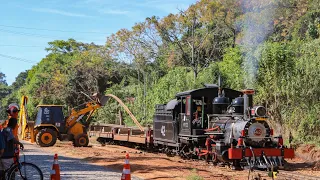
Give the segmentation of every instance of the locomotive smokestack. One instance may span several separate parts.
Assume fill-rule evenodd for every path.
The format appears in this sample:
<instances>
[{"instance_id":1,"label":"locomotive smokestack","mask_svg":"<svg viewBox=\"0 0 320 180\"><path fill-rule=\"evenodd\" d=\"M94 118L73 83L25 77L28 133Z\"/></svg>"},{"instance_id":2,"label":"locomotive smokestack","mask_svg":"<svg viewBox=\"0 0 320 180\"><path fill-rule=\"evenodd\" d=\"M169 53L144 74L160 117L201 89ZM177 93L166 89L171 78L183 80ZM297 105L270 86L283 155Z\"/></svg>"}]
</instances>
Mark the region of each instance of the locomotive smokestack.
<instances>
[{"instance_id":1,"label":"locomotive smokestack","mask_svg":"<svg viewBox=\"0 0 320 180\"><path fill-rule=\"evenodd\" d=\"M253 89L246 89L242 91L244 94L244 98L246 94L248 98L248 107L253 107L253 96L255 92Z\"/></svg>"},{"instance_id":2,"label":"locomotive smokestack","mask_svg":"<svg viewBox=\"0 0 320 180\"><path fill-rule=\"evenodd\" d=\"M250 109L252 106L253 108L253 95L249 95L248 93L247 97L248 95L248 101Z\"/></svg>"},{"instance_id":3,"label":"locomotive smokestack","mask_svg":"<svg viewBox=\"0 0 320 180\"><path fill-rule=\"evenodd\" d=\"M245 118L248 118L248 113L249 115L248 111L249 107L252 108L253 106L253 94L256 92L252 89L246 89L242 91L245 94L243 95L244 101L244 114Z\"/></svg>"},{"instance_id":4,"label":"locomotive smokestack","mask_svg":"<svg viewBox=\"0 0 320 180\"><path fill-rule=\"evenodd\" d=\"M248 119L248 113L249 101L248 96L249 95L245 94L243 96L244 101L244 105L243 109L244 119Z\"/></svg>"}]
</instances>

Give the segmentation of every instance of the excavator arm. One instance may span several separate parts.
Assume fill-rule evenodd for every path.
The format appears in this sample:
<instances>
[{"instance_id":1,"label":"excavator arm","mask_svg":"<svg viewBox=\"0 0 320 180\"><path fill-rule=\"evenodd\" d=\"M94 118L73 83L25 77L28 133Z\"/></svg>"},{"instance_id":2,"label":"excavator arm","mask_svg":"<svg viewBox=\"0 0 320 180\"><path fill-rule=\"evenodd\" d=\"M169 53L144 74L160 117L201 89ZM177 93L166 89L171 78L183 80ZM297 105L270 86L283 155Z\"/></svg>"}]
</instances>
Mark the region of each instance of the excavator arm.
<instances>
[{"instance_id":1,"label":"excavator arm","mask_svg":"<svg viewBox=\"0 0 320 180\"><path fill-rule=\"evenodd\" d=\"M18 122L18 133L19 139L25 140L30 139L32 143L33 143L35 139L34 130L34 121L30 121L28 118L27 105L28 101L28 97L26 96L22 96L20 104L20 112Z\"/></svg>"},{"instance_id":2,"label":"excavator arm","mask_svg":"<svg viewBox=\"0 0 320 180\"><path fill-rule=\"evenodd\" d=\"M90 118L92 116L96 109L101 108L99 107L106 105L104 104L108 101L108 97L104 96L102 96L102 97L98 99L98 98L94 101L88 102L86 105L86 107L78 111L72 109L72 111L69 117L67 118L66 122L66 126L69 130L71 128L78 122L87 114L89 114L88 115L84 123L85 123L86 126L90 124L91 121Z\"/></svg>"},{"instance_id":3,"label":"excavator arm","mask_svg":"<svg viewBox=\"0 0 320 180\"><path fill-rule=\"evenodd\" d=\"M76 111L73 109L70 115L67 119L66 122L66 126L67 128L71 128L74 125L81 120L84 115L88 114L88 116L85 122L87 123L94 112L97 109L101 107L101 105L97 103L98 104L92 103L94 102L90 102L86 104L86 108L82 109L78 111Z\"/></svg>"},{"instance_id":4,"label":"excavator arm","mask_svg":"<svg viewBox=\"0 0 320 180\"><path fill-rule=\"evenodd\" d=\"M19 128L19 132L21 139L25 139L26 134L27 120L27 107L28 97L26 96L22 96L21 100L20 109L20 113L19 117L20 117L18 121Z\"/></svg>"}]
</instances>

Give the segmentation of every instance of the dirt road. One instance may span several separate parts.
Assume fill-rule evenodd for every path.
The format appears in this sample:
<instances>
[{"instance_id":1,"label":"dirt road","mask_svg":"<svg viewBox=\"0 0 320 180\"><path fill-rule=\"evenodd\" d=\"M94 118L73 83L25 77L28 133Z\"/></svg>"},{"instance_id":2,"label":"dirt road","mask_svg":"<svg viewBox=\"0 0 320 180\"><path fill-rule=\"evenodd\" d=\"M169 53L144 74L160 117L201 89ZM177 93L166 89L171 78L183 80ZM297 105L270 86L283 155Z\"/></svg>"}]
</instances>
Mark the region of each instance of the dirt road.
<instances>
[{"instance_id":1,"label":"dirt road","mask_svg":"<svg viewBox=\"0 0 320 180\"><path fill-rule=\"evenodd\" d=\"M31 144L27 142L23 141L24 146L25 144L25 150L22 152L26 155L25 157L27 162L31 162L39 166L44 174L44 179L50 179L50 173L52 166L54 153L58 153L58 161L60 166L61 174L61 178L62 180L66 179L71 180L79 180L83 179L88 180L109 180L120 179L122 173L113 169L97 165L91 164L78 158L74 158L66 156L66 154L59 154L59 151L51 151L50 148L41 148L34 144ZM139 178L132 177L132 179L138 180ZM23 162L23 156L21 156L22 160Z\"/></svg>"},{"instance_id":2,"label":"dirt road","mask_svg":"<svg viewBox=\"0 0 320 180\"><path fill-rule=\"evenodd\" d=\"M90 139L90 143L91 147L73 147L71 142L60 142L59 140L55 146L46 148L41 148L35 145L27 145L27 150L34 155L30 157L37 163L41 164L41 168L45 171L47 177L49 177L49 171L51 168L54 154L58 153L63 179L120 179L121 174L124 162L125 152L129 152L130 156L131 175L142 179L161 180L176 180L197 179L212 180L210 179L223 180L248 180L248 170L238 171L231 170L227 167L219 167L207 164L203 161L196 161L184 160L179 157L168 157L164 154L150 153L143 152L136 149L113 145L109 145L102 147L94 142L94 139ZM309 164L298 158L289 161L288 172L293 171L296 173L311 175L320 177L320 171L316 170ZM250 174L256 176L260 175L262 178L267 180L272 178L267 176L267 172L262 172L256 171ZM284 177L280 173L276 179L288 179Z\"/></svg>"},{"instance_id":3,"label":"dirt road","mask_svg":"<svg viewBox=\"0 0 320 180\"><path fill-rule=\"evenodd\" d=\"M205 179L227 180L228 179L247 179L247 171L239 172L236 173L227 167L221 168L217 168L213 166L209 166L204 162L182 160L180 157L168 157L164 154L148 153L140 151L136 149L113 145L108 145L104 147L91 142L91 147L73 147L71 142L63 142L57 141L57 143L54 147L40 148L35 145L32 148L36 147L36 151L45 152L46 156L46 161L42 166L47 169L47 176L52 163L54 153L59 153L59 160L63 176L68 178L79 179L83 178L88 172L93 179L100 179L91 175L98 175L100 172L108 170L107 174L114 177L118 171L118 177L113 179L120 179L120 173L123 167L125 152L129 152L130 156L130 162L132 175L142 179L161 180L178 180L195 179L201 177ZM90 162L92 166L89 168L85 168L82 172L82 168L75 169L79 163ZM96 172L90 172L97 168ZM100 169L102 166L106 170ZM76 176L72 175L79 174Z\"/></svg>"}]
</instances>

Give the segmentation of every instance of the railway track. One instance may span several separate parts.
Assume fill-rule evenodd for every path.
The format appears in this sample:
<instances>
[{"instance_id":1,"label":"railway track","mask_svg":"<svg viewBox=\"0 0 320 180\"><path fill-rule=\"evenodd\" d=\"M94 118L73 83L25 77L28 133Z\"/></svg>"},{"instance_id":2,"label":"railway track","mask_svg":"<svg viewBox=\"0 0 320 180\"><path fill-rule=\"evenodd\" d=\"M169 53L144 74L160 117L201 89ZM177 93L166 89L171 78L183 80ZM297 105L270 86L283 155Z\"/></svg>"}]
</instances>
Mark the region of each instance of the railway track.
<instances>
[{"instance_id":1,"label":"railway track","mask_svg":"<svg viewBox=\"0 0 320 180\"><path fill-rule=\"evenodd\" d=\"M279 171L279 172L276 179L291 180L319 180L320 178L319 176L312 176L299 173L288 171Z\"/></svg>"},{"instance_id":2,"label":"railway track","mask_svg":"<svg viewBox=\"0 0 320 180\"><path fill-rule=\"evenodd\" d=\"M279 170L279 171L274 179L277 180L320 180L320 176L314 176L298 173L293 171ZM269 180L273 178L269 177L268 176L268 171L259 170L255 170L248 174L249 177L248 180ZM213 165L210 163L196 159L192 160L186 160L188 163L188 161L192 162L197 162L202 165L206 164L212 167L217 168L222 168L224 167L228 169L231 169L231 167L227 165L223 166L219 166ZM242 171L247 171L248 173L248 170L244 170Z\"/></svg>"},{"instance_id":3,"label":"railway track","mask_svg":"<svg viewBox=\"0 0 320 180\"><path fill-rule=\"evenodd\" d=\"M274 179L277 180L320 180L320 176L314 176L303 174L296 172L292 171L280 170L279 171ZM259 170L255 170L248 174L248 180L268 180L272 179L272 178L268 176L268 171ZM208 162L201 161L197 160L189 160L192 161L196 161L200 164L208 164ZM211 167L220 168L222 168L221 167L213 165L209 163ZM225 166L229 169L231 169L231 167L227 165ZM247 170L242 170L245 171L249 171Z\"/></svg>"},{"instance_id":4,"label":"railway track","mask_svg":"<svg viewBox=\"0 0 320 180\"><path fill-rule=\"evenodd\" d=\"M319 180L320 178L319 176L315 176L307 175L291 171L288 171L280 170L277 174L273 179L278 180ZM266 180L266 174L268 174L268 172L266 171L258 170L254 170L254 171L248 174L248 180ZM269 175L267 179L272 179Z\"/></svg>"}]
</instances>

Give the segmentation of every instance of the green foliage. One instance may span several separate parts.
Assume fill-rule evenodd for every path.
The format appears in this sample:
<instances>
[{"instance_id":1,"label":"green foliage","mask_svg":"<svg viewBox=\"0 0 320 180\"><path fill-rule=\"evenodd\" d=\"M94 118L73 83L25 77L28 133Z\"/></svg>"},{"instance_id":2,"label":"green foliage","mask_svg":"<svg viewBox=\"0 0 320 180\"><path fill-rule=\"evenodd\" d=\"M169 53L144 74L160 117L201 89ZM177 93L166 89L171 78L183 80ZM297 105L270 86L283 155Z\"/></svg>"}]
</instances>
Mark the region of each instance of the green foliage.
<instances>
[{"instance_id":1,"label":"green foliage","mask_svg":"<svg viewBox=\"0 0 320 180\"><path fill-rule=\"evenodd\" d=\"M257 99L257 103L264 103L268 108L273 122L278 123L285 129L291 131L296 139L302 141L316 141L320 132L318 127L320 118L319 117L317 111L319 107L319 81L311 77L320 77L319 70L319 40L314 40L309 42L303 41L294 41L290 43L266 43L262 48L260 65L256 88L258 90Z\"/></svg>"},{"instance_id":2,"label":"green foliage","mask_svg":"<svg viewBox=\"0 0 320 180\"><path fill-rule=\"evenodd\" d=\"M7 85L7 83L5 79L6 77L4 73L0 72L0 84Z\"/></svg>"},{"instance_id":3,"label":"green foliage","mask_svg":"<svg viewBox=\"0 0 320 180\"><path fill-rule=\"evenodd\" d=\"M90 44L79 42L73 39L68 39L67 41L61 40L56 40L52 42L50 42L47 44L51 47L46 48L46 50L54 54L67 54L72 55L75 53L86 51L88 51L92 49L97 48L98 46L92 43L93 44Z\"/></svg>"},{"instance_id":4,"label":"green foliage","mask_svg":"<svg viewBox=\"0 0 320 180\"><path fill-rule=\"evenodd\" d=\"M244 72L242 68L243 58L239 47L234 47L236 48L231 48L227 49L222 62L219 62L219 70L220 70L223 81L223 86L226 87L237 89L243 89L244 87Z\"/></svg>"},{"instance_id":5,"label":"green foliage","mask_svg":"<svg viewBox=\"0 0 320 180\"><path fill-rule=\"evenodd\" d=\"M319 144L320 144L320 141L318 136L314 136L317 134L320 134L320 118L319 113L320 109L320 105L318 102L317 104L313 104L313 106L308 108L302 109L305 110L299 113L303 113L298 115L299 116L303 116L297 130L298 130L297 134L298 136L298 140L300 140L302 142L313 142Z\"/></svg>"},{"instance_id":6,"label":"green foliage","mask_svg":"<svg viewBox=\"0 0 320 180\"><path fill-rule=\"evenodd\" d=\"M19 73L15 80L15 82L13 82L11 86L12 86L13 91L17 90L23 86L28 75L28 69L27 71Z\"/></svg>"},{"instance_id":7,"label":"green foliage","mask_svg":"<svg viewBox=\"0 0 320 180\"><path fill-rule=\"evenodd\" d=\"M305 15L301 17L297 23L296 23L294 32L293 34L294 38L301 39L315 39L319 38L320 30L320 13L319 9L317 10L311 11L306 13Z\"/></svg>"},{"instance_id":8,"label":"green foliage","mask_svg":"<svg viewBox=\"0 0 320 180\"><path fill-rule=\"evenodd\" d=\"M6 114L5 110L6 110L8 104L7 104L6 100L3 99L6 99L9 94L10 96L10 94L12 90L7 84L6 79L5 81L5 77L6 77L4 73L0 72L0 120L6 118Z\"/></svg>"},{"instance_id":9,"label":"green foliage","mask_svg":"<svg viewBox=\"0 0 320 180\"><path fill-rule=\"evenodd\" d=\"M204 178L198 175L198 174L196 169L192 169L191 174L192 175L188 175L186 179L187 180L204 180Z\"/></svg>"}]
</instances>

